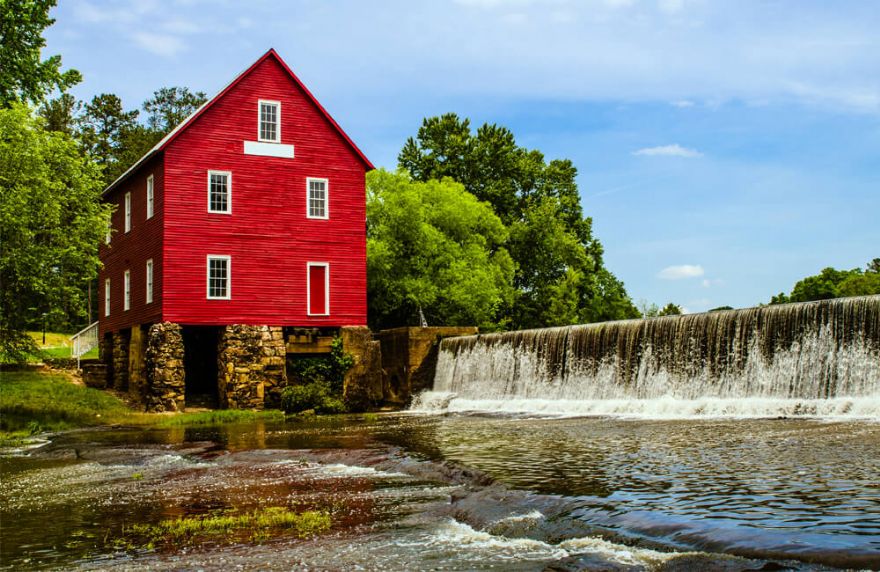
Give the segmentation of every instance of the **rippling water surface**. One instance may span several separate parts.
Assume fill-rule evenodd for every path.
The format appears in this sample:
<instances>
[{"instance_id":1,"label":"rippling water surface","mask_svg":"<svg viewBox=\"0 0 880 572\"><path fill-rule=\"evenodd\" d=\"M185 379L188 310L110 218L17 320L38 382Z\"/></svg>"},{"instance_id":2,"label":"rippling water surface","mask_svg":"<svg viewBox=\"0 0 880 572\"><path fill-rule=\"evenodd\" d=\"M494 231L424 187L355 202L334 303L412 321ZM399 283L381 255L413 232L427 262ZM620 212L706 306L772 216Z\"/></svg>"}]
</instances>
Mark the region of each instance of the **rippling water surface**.
<instances>
[{"instance_id":1,"label":"rippling water surface","mask_svg":"<svg viewBox=\"0 0 880 572\"><path fill-rule=\"evenodd\" d=\"M27 456L0 460L2 543L2 568L89 568L162 569L199 568L290 569L301 565L317 569L426 569L467 570L712 569L745 570L778 565L802 569L880 567L880 423L809 420L702 420L658 421L605 418L534 419L518 417L386 415L363 418L354 416L265 426L260 424L156 431L123 429L69 433ZM185 515L279 505L330 510L334 523L330 533L307 541L279 537L265 542L149 549L115 544L127 526Z\"/></svg>"}]
</instances>

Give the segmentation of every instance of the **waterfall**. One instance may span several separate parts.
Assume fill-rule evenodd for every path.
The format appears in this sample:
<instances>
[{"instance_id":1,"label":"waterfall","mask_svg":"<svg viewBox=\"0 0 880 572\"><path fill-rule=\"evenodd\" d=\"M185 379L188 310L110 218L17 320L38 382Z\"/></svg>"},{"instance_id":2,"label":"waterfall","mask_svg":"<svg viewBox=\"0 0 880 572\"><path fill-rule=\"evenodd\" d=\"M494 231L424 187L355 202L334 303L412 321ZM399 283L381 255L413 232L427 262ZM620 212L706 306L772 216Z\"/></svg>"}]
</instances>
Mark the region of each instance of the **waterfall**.
<instances>
[{"instance_id":1,"label":"waterfall","mask_svg":"<svg viewBox=\"0 0 880 572\"><path fill-rule=\"evenodd\" d=\"M880 295L695 314L449 338L441 342L433 390L415 398L413 411L462 411L562 415L632 415L662 417L723 416L811 416L880 418Z\"/></svg>"}]
</instances>

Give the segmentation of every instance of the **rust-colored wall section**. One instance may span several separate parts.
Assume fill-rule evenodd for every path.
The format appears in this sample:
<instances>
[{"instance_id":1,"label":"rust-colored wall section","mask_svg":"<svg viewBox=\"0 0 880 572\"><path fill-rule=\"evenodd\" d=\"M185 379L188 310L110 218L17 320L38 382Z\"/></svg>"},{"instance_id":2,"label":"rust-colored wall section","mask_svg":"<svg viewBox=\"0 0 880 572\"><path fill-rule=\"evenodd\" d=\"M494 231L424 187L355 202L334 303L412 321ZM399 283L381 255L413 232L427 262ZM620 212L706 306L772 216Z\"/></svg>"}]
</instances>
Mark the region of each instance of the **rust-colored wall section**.
<instances>
[{"instance_id":1,"label":"rust-colored wall section","mask_svg":"<svg viewBox=\"0 0 880 572\"><path fill-rule=\"evenodd\" d=\"M99 273L98 294L99 331L101 335L137 324L143 324L161 321L162 313L162 274L164 183L163 158L160 154L148 161L103 200L116 206L111 218L112 236L109 246L102 241L99 248L99 255L103 265ZM146 260L153 258L153 302L146 304ZM125 233L124 228L124 195L131 191L132 203L131 232ZM151 174L154 178L154 216L147 220L147 179ZM129 311L124 311L124 272L128 269L131 273L131 306ZM105 317L104 292L106 277L111 279L111 311L109 317Z\"/></svg>"}]
</instances>

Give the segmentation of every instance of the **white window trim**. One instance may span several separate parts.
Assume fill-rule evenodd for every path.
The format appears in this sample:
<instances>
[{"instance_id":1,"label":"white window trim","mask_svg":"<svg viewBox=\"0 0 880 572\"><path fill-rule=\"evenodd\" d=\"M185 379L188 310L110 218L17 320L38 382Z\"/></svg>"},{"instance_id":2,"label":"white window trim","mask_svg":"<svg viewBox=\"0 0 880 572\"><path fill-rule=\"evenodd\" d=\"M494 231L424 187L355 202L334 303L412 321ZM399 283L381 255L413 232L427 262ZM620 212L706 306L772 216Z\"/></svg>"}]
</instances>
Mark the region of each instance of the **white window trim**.
<instances>
[{"instance_id":1,"label":"white window trim","mask_svg":"<svg viewBox=\"0 0 880 572\"><path fill-rule=\"evenodd\" d=\"M327 262L307 262L307 316L330 316L330 264ZM325 267L325 313L311 313L311 302L310 300L311 286L310 282L311 280L311 267Z\"/></svg>"},{"instance_id":2,"label":"white window trim","mask_svg":"<svg viewBox=\"0 0 880 572\"><path fill-rule=\"evenodd\" d=\"M276 143L280 143L282 138L281 131L281 102L274 100L266 100L260 99L258 102L257 142ZM276 105L276 139L266 139L261 136L262 108L263 104Z\"/></svg>"},{"instance_id":3,"label":"white window trim","mask_svg":"<svg viewBox=\"0 0 880 572\"><path fill-rule=\"evenodd\" d=\"M147 178L146 199L146 219L151 219L154 215L154 177L152 174Z\"/></svg>"},{"instance_id":4,"label":"white window trim","mask_svg":"<svg viewBox=\"0 0 880 572\"><path fill-rule=\"evenodd\" d=\"M110 303L111 299L110 295L111 293L111 281L109 277L105 279L104 301L105 317L110 317L111 307Z\"/></svg>"},{"instance_id":5,"label":"white window trim","mask_svg":"<svg viewBox=\"0 0 880 572\"><path fill-rule=\"evenodd\" d=\"M107 228L105 238L105 245L109 245L111 244L112 236L112 216L111 214L111 218L108 219Z\"/></svg>"},{"instance_id":6,"label":"white window trim","mask_svg":"<svg viewBox=\"0 0 880 572\"><path fill-rule=\"evenodd\" d=\"M146 260L146 282L145 286L146 288L145 303L150 305L153 301L154 270L153 258Z\"/></svg>"},{"instance_id":7,"label":"white window trim","mask_svg":"<svg viewBox=\"0 0 880 572\"><path fill-rule=\"evenodd\" d=\"M124 201L125 203L124 207L125 209L125 221L124 225L125 233L131 232L132 203L131 205L131 192L126 192Z\"/></svg>"},{"instance_id":8,"label":"white window trim","mask_svg":"<svg viewBox=\"0 0 880 572\"><path fill-rule=\"evenodd\" d=\"M206 258L206 298L212 300L227 300L231 299L232 274L231 261L231 255L223 255L209 254ZM227 281L226 296L212 296L210 292L210 263L212 259L223 260L227 261Z\"/></svg>"},{"instance_id":9,"label":"white window trim","mask_svg":"<svg viewBox=\"0 0 880 572\"><path fill-rule=\"evenodd\" d=\"M130 270L125 270L124 275L124 311L129 311L131 307L131 275Z\"/></svg>"},{"instance_id":10,"label":"white window trim","mask_svg":"<svg viewBox=\"0 0 880 572\"><path fill-rule=\"evenodd\" d=\"M329 220L329 181L327 178L307 177L306 182L306 214L308 219L325 220ZM317 182L323 182L325 195L324 203L324 216L311 216L310 211L310 186L312 181Z\"/></svg>"},{"instance_id":11,"label":"white window trim","mask_svg":"<svg viewBox=\"0 0 880 572\"><path fill-rule=\"evenodd\" d=\"M230 171L209 170L207 176L207 212L213 214L232 214L232 172ZM211 205L211 179L212 175L225 175L227 178L227 210L212 210Z\"/></svg>"}]
</instances>

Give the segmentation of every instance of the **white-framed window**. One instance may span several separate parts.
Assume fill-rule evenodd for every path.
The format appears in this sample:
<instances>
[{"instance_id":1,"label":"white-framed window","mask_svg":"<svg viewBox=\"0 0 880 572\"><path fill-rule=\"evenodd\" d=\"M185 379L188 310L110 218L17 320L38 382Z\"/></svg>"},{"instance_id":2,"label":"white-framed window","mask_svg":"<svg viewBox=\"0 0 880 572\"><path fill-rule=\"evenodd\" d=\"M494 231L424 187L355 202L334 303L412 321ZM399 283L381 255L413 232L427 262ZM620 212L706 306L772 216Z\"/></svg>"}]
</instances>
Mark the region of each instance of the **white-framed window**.
<instances>
[{"instance_id":1,"label":"white-framed window","mask_svg":"<svg viewBox=\"0 0 880 572\"><path fill-rule=\"evenodd\" d=\"M104 305L105 317L110 316L110 312L111 292L111 282L110 278L105 279L104 298Z\"/></svg>"},{"instance_id":2,"label":"white-framed window","mask_svg":"<svg viewBox=\"0 0 880 572\"><path fill-rule=\"evenodd\" d=\"M208 171L208 212L215 213L231 214L232 173L227 171Z\"/></svg>"},{"instance_id":3,"label":"white-framed window","mask_svg":"<svg viewBox=\"0 0 880 572\"><path fill-rule=\"evenodd\" d=\"M125 216L125 220L124 229L126 233L130 232L131 228L131 216L132 212L131 197L131 192L126 192L124 200Z\"/></svg>"},{"instance_id":4,"label":"white-framed window","mask_svg":"<svg viewBox=\"0 0 880 572\"><path fill-rule=\"evenodd\" d=\"M329 262L307 262L307 313L311 316L326 316L330 314Z\"/></svg>"},{"instance_id":5,"label":"white-framed window","mask_svg":"<svg viewBox=\"0 0 880 572\"><path fill-rule=\"evenodd\" d=\"M327 179L317 178L307 178L307 214L308 218L324 219L329 219L329 203L328 199L329 189L329 184Z\"/></svg>"},{"instance_id":6,"label":"white-framed window","mask_svg":"<svg viewBox=\"0 0 880 572\"><path fill-rule=\"evenodd\" d=\"M154 177L152 174L147 178L146 199L146 218L149 219L153 217L154 213Z\"/></svg>"},{"instance_id":7,"label":"white-framed window","mask_svg":"<svg viewBox=\"0 0 880 572\"><path fill-rule=\"evenodd\" d=\"M207 299L231 299L231 257L227 255L207 255Z\"/></svg>"},{"instance_id":8,"label":"white-framed window","mask_svg":"<svg viewBox=\"0 0 880 572\"><path fill-rule=\"evenodd\" d=\"M111 243L112 235L112 218L109 218L107 224L107 228L105 238L105 244L108 245Z\"/></svg>"},{"instance_id":9,"label":"white-framed window","mask_svg":"<svg viewBox=\"0 0 880 572\"><path fill-rule=\"evenodd\" d=\"M126 311L130 310L131 302L131 277L130 270L125 270L124 275L124 310Z\"/></svg>"},{"instance_id":10,"label":"white-framed window","mask_svg":"<svg viewBox=\"0 0 880 572\"><path fill-rule=\"evenodd\" d=\"M146 297L145 301L147 305L153 302L153 260L149 258L146 262Z\"/></svg>"},{"instance_id":11,"label":"white-framed window","mask_svg":"<svg viewBox=\"0 0 880 572\"><path fill-rule=\"evenodd\" d=\"M281 129L280 122L281 104L279 101L259 100L258 133L258 141L265 142L281 142Z\"/></svg>"}]
</instances>

